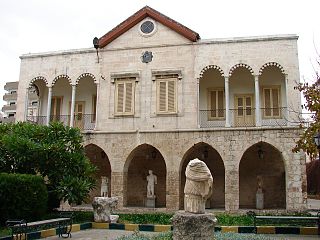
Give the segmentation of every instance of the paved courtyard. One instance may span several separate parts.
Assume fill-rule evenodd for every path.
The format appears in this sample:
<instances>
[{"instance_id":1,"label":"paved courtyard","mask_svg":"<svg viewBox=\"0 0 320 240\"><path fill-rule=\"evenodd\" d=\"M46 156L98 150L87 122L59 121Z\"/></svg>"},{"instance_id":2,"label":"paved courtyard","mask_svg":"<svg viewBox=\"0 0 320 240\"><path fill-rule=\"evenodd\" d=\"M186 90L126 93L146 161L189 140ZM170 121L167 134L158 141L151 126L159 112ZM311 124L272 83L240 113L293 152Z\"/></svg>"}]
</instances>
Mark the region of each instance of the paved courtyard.
<instances>
[{"instance_id":1,"label":"paved courtyard","mask_svg":"<svg viewBox=\"0 0 320 240\"><path fill-rule=\"evenodd\" d=\"M72 234L72 239L83 240L114 240L122 236L128 235L132 235L134 232L130 231L118 230L96 229L93 229L89 230L85 230L73 233ZM271 235L263 235L267 237L266 238L266 239L273 240L281 240L302 239L306 239L311 240L320 239L320 236L295 235L273 235L269 234ZM242 237L247 236L249 240L250 239L254 239L255 234L240 234ZM45 238L48 240L62 240L56 236L55 236L53 237ZM154 235L159 233L149 232L143 232L143 234ZM258 235L256 236L260 236L262 235Z\"/></svg>"}]
</instances>

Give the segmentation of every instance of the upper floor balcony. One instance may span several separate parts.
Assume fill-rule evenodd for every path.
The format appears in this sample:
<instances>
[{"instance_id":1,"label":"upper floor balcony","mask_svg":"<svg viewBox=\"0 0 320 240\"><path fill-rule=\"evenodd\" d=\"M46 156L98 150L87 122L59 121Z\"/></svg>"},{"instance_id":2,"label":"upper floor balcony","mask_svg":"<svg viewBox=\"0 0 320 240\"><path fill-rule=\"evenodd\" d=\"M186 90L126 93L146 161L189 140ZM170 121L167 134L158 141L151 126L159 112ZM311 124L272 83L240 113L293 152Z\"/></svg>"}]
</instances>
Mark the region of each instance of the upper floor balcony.
<instances>
[{"instance_id":1,"label":"upper floor balcony","mask_svg":"<svg viewBox=\"0 0 320 240\"><path fill-rule=\"evenodd\" d=\"M4 105L2 108L2 112L13 111L17 110L16 109L16 105L14 104L10 105Z\"/></svg>"},{"instance_id":2,"label":"upper floor balcony","mask_svg":"<svg viewBox=\"0 0 320 240\"><path fill-rule=\"evenodd\" d=\"M18 88L18 84L19 82L17 81L15 82L6 82L5 87L4 85L4 90L11 92L9 91L11 90L17 90Z\"/></svg>"},{"instance_id":3,"label":"upper floor balcony","mask_svg":"<svg viewBox=\"0 0 320 240\"><path fill-rule=\"evenodd\" d=\"M5 93L4 97L3 95L3 100L6 101L12 101L12 100L16 101L17 99L17 93L16 92L14 93Z\"/></svg>"},{"instance_id":4,"label":"upper floor balcony","mask_svg":"<svg viewBox=\"0 0 320 240\"><path fill-rule=\"evenodd\" d=\"M86 73L78 77L77 82L73 83L68 75L58 75L50 85L43 77L38 77L31 81L31 85L35 87L39 101L37 106L26 120L41 124L48 124L52 121L59 121L69 126L77 127L83 130L89 130L120 131L142 129L146 130L155 129L159 130L193 129L197 127L202 128L270 127L280 127L290 125L291 116L293 111L289 112L287 77L283 69L279 64L272 62L262 66L258 74L254 74L252 69L247 64L237 64L226 74L217 65L210 65L202 70L198 79L198 90L196 80L187 83L189 92L184 92L182 73L178 71L165 72L148 79L142 81L137 73L129 75L119 74L108 80L103 79L103 84L98 85L94 75ZM187 113L182 112L188 102L190 107ZM299 102L298 95L293 95L291 99ZM190 89L195 92L190 93Z\"/></svg>"}]
</instances>

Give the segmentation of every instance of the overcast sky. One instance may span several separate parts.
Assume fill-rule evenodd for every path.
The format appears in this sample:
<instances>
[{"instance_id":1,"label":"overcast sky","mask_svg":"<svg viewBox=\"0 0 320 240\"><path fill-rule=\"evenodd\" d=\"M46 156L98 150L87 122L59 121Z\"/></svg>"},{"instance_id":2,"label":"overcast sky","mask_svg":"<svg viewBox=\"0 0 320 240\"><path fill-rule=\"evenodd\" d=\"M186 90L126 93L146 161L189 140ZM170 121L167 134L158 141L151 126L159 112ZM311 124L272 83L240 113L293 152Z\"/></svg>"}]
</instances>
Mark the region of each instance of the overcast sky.
<instances>
[{"instance_id":1,"label":"overcast sky","mask_svg":"<svg viewBox=\"0 0 320 240\"><path fill-rule=\"evenodd\" d=\"M281 34L298 34L300 37L298 41L301 78L311 79L314 72L312 67L316 54L316 47L320 52L320 22L319 18L320 0L267 0L201 0L195 1L179 0L59 0L0 0L0 66L1 70L0 79L0 111L3 104L2 97L4 93L3 87L6 82L19 80L20 61L19 56L26 53L42 52L91 47L93 37L100 37L121 22L147 4L151 7L188 27L198 33L202 39Z\"/></svg>"}]
</instances>

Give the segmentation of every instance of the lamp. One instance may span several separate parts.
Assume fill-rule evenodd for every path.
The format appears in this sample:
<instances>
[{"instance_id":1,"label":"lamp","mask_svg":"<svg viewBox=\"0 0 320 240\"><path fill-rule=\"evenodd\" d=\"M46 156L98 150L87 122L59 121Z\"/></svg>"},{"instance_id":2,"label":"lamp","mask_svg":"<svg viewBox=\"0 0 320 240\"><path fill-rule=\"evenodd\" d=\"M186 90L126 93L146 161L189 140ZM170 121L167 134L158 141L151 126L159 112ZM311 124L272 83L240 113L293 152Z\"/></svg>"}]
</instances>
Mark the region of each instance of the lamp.
<instances>
[{"instance_id":1,"label":"lamp","mask_svg":"<svg viewBox=\"0 0 320 240\"><path fill-rule=\"evenodd\" d=\"M204 148L203 154L203 158L206 159L207 159L209 154L208 152L208 148L206 145Z\"/></svg>"},{"instance_id":2,"label":"lamp","mask_svg":"<svg viewBox=\"0 0 320 240\"><path fill-rule=\"evenodd\" d=\"M99 44L99 40L96 36L93 40L93 42L94 48L96 49L98 64L99 62L99 57L98 52Z\"/></svg>"},{"instance_id":3,"label":"lamp","mask_svg":"<svg viewBox=\"0 0 320 240\"><path fill-rule=\"evenodd\" d=\"M257 154L258 152L258 158L262 160L264 157L264 151L262 149L261 145L258 145L258 149Z\"/></svg>"},{"instance_id":4,"label":"lamp","mask_svg":"<svg viewBox=\"0 0 320 240\"><path fill-rule=\"evenodd\" d=\"M314 137L314 142L317 147L317 148L320 152L320 132L318 132Z\"/></svg>"},{"instance_id":5,"label":"lamp","mask_svg":"<svg viewBox=\"0 0 320 240\"><path fill-rule=\"evenodd\" d=\"M154 159L156 158L156 154L157 154L156 150L153 148L151 152L151 158Z\"/></svg>"}]
</instances>

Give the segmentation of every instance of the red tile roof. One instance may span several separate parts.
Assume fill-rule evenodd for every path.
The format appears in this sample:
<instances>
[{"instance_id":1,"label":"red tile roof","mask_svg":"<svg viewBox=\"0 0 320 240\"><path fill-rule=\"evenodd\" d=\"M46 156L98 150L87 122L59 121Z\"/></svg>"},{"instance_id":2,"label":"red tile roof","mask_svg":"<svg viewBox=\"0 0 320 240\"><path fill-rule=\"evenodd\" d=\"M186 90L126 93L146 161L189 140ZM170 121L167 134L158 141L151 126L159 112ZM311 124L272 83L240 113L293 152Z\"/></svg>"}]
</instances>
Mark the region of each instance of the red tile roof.
<instances>
[{"instance_id":1,"label":"red tile roof","mask_svg":"<svg viewBox=\"0 0 320 240\"><path fill-rule=\"evenodd\" d=\"M114 28L99 39L99 49L104 47L124 33L130 29L145 18L149 17L175 31L191 41L195 42L200 38L199 34L195 32L181 24L166 16L148 6L144 7Z\"/></svg>"}]
</instances>

